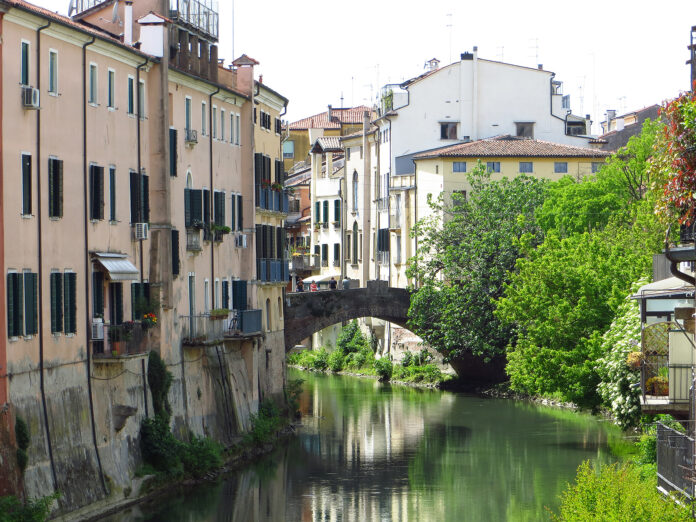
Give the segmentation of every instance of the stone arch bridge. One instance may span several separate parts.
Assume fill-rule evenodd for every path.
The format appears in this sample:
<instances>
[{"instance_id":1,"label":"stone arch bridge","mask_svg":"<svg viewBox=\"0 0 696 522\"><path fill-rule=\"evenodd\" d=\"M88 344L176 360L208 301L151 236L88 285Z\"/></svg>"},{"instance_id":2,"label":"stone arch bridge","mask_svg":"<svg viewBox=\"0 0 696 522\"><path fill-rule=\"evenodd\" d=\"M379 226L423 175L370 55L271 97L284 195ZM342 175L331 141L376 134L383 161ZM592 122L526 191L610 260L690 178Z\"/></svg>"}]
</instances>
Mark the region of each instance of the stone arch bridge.
<instances>
[{"instance_id":1,"label":"stone arch bridge","mask_svg":"<svg viewBox=\"0 0 696 522\"><path fill-rule=\"evenodd\" d=\"M284 310L285 342L286 352L317 331L340 322L344 322L363 317L373 317L385 320L406 327L408 309L410 304L410 292L405 289L389 287L387 281L367 281L367 288L313 292L291 293L287 295Z\"/></svg>"}]
</instances>

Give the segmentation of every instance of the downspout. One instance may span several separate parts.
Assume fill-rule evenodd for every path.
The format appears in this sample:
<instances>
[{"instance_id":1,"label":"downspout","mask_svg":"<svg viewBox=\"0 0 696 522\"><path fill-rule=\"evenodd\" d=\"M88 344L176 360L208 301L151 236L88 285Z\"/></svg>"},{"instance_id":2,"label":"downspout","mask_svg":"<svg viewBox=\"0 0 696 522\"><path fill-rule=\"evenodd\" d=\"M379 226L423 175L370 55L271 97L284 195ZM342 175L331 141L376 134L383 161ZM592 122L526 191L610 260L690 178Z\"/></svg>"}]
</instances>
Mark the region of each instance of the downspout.
<instances>
[{"instance_id":1,"label":"downspout","mask_svg":"<svg viewBox=\"0 0 696 522\"><path fill-rule=\"evenodd\" d=\"M418 222L418 197L417 195L418 191L417 172L418 174L417 166L416 162L412 160L414 164L414 223L414 227ZM412 255L416 256L418 251L418 235L414 233L414 243L415 249ZM414 288L418 289L418 280L417 275L414 279ZM418 272L416 269L416 275Z\"/></svg>"},{"instance_id":2,"label":"downspout","mask_svg":"<svg viewBox=\"0 0 696 522\"><path fill-rule=\"evenodd\" d=\"M44 345L43 322L43 270L42 243L41 168L41 110L36 110L36 153L37 201L38 275L38 323L40 390L48 451L54 485L54 491L58 491L58 482L52 448L51 437L47 410L44 373ZM37 48L36 88L40 91L41 69L41 42L40 33L53 23L49 20L46 25L41 26L36 29Z\"/></svg>"},{"instance_id":3,"label":"downspout","mask_svg":"<svg viewBox=\"0 0 696 522\"><path fill-rule=\"evenodd\" d=\"M91 40L82 45L82 97L83 105L82 109L83 153L83 199L84 203L83 224L84 246L85 300L86 305L85 330L88 341L86 365L87 379L91 424L92 438L102 485L105 495L109 495L107 489L98 448L95 421L93 393L91 378L91 323L89 311L90 293L89 237L88 204L88 172L87 149L87 125L86 121L87 113L87 72L86 49L95 42L96 37L92 36Z\"/></svg>"},{"instance_id":4,"label":"downspout","mask_svg":"<svg viewBox=\"0 0 696 522\"><path fill-rule=\"evenodd\" d=\"M215 91L210 94L208 106L209 112L208 118L210 130L209 135L209 170L210 192L209 202L210 206L209 210L210 214L210 218L209 225L212 225L214 204L213 170L213 133L218 131L213 129L212 110L212 99L214 95L220 92L220 87L217 87ZM215 238L213 233L209 232L211 236L211 288L210 297L211 301L210 306L210 310L215 309L215 296L216 292L215 279L215 264L214 260L215 252L214 248L215 244Z\"/></svg>"},{"instance_id":5,"label":"downspout","mask_svg":"<svg viewBox=\"0 0 696 522\"><path fill-rule=\"evenodd\" d=\"M141 108L142 102L140 88L140 71L142 67L146 66L150 59L146 58L144 62L136 67L136 83L135 87L136 91L136 101L137 105L136 118L137 150L137 167L138 175L142 177L141 139L141 117L142 119ZM144 265L144 250L143 239L139 239L139 246L140 283L143 283ZM140 216L141 220L145 216Z\"/></svg>"},{"instance_id":6,"label":"downspout","mask_svg":"<svg viewBox=\"0 0 696 522\"><path fill-rule=\"evenodd\" d=\"M8 380L6 368L7 362L7 343L3 341L0 345L0 405L8 401L9 397ZM3 110L1 102L0 104L0 216L4 216L4 172L2 159L4 156L2 119L3 121ZM0 227L0 270L4 275L5 271L4 261L5 259L4 238L4 227ZM4 340L8 338L6 314L0 314L0 334ZM4 15L7 9L0 6L0 40L1 42L4 34ZM0 295L6 295L5 281L5 277L0 277ZM0 66L0 100L3 100L3 70ZM3 46L0 44L0 64L3 63Z\"/></svg>"}]
</instances>

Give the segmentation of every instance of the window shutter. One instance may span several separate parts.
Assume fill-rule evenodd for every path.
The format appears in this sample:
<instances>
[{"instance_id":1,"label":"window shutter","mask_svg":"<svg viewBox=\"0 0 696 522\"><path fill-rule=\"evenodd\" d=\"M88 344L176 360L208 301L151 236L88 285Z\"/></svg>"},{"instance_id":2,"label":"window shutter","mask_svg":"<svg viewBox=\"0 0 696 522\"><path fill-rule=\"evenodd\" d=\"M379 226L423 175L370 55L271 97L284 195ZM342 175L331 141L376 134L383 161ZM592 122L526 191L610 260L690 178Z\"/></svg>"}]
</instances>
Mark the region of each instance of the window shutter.
<instances>
[{"instance_id":1,"label":"window shutter","mask_svg":"<svg viewBox=\"0 0 696 522\"><path fill-rule=\"evenodd\" d=\"M149 193L149 176L145 175L141 175L142 183L142 191L141 195L142 199L142 218L143 222L149 222L150 218Z\"/></svg>"},{"instance_id":2,"label":"window shutter","mask_svg":"<svg viewBox=\"0 0 696 522\"><path fill-rule=\"evenodd\" d=\"M233 305L235 309L240 310L247 310L247 282L243 280L234 280L233 283Z\"/></svg>"},{"instance_id":3,"label":"window shutter","mask_svg":"<svg viewBox=\"0 0 696 522\"><path fill-rule=\"evenodd\" d=\"M263 179L263 155L260 153L255 153L254 158L254 167L255 185L259 185Z\"/></svg>"},{"instance_id":4,"label":"window shutter","mask_svg":"<svg viewBox=\"0 0 696 522\"><path fill-rule=\"evenodd\" d=\"M24 274L25 294L25 310L26 334L29 335L36 334L38 330L37 328L38 324L37 317L38 313L37 306L37 274L28 272Z\"/></svg>"},{"instance_id":5,"label":"window shutter","mask_svg":"<svg viewBox=\"0 0 696 522\"><path fill-rule=\"evenodd\" d=\"M255 225L256 233L256 256L257 260L263 258L263 225L259 224Z\"/></svg>"},{"instance_id":6,"label":"window shutter","mask_svg":"<svg viewBox=\"0 0 696 522\"><path fill-rule=\"evenodd\" d=\"M65 333L76 333L76 273L64 273L64 311Z\"/></svg>"},{"instance_id":7,"label":"window shutter","mask_svg":"<svg viewBox=\"0 0 696 522\"><path fill-rule=\"evenodd\" d=\"M179 242L179 231L172 228L171 233L172 259L172 272L174 276L178 276L180 272Z\"/></svg>"},{"instance_id":8,"label":"window shutter","mask_svg":"<svg viewBox=\"0 0 696 522\"><path fill-rule=\"evenodd\" d=\"M334 221L339 222L340 222L341 216L341 203L340 199L336 199L334 202Z\"/></svg>"},{"instance_id":9,"label":"window shutter","mask_svg":"<svg viewBox=\"0 0 696 522\"><path fill-rule=\"evenodd\" d=\"M283 257L283 229L279 227L276 227L276 254L274 258L279 259Z\"/></svg>"},{"instance_id":10,"label":"window shutter","mask_svg":"<svg viewBox=\"0 0 696 522\"><path fill-rule=\"evenodd\" d=\"M223 280L222 283L222 305L221 303L222 308L229 308L229 283L227 280Z\"/></svg>"},{"instance_id":11,"label":"window shutter","mask_svg":"<svg viewBox=\"0 0 696 522\"><path fill-rule=\"evenodd\" d=\"M266 156L262 159L264 159L264 177L263 179L268 182L272 181L271 180L271 166L270 157Z\"/></svg>"},{"instance_id":12,"label":"window shutter","mask_svg":"<svg viewBox=\"0 0 696 522\"><path fill-rule=\"evenodd\" d=\"M334 243L334 261L337 262L340 260L340 244L338 243Z\"/></svg>"},{"instance_id":13,"label":"window shutter","mask_svg":"<svg viewBox=\"0 0 696 522\"><path fill-rule=\"evenodd\" d=\"M63 330L63 281L62 274L58 272L52 272L50 275L50 287L51 309L51 332L59 332Z\"/></svg>"},{"instance_id":14,"label":"window shutter","mask_svg":"<svg viewBox=\"0 0 696 522\"><path fill-rule=\"evenodd\" d=\"M55 183L54 190L56 190L56 212L57 217L63 217L63 160L55 160L55 164L56 174L57 179Z\"/></svg>"},{"instance_id":15,"label":"window shutter","mask_svg":"<svg viewBox=\"0 0 696 522\"><path fill-rule=\"evenodd\" d=\"M99 316L103 317L104 311L104 304L103 281L103 273L96 270L93 274L93 317Z\"/></svg>"},{"instance_id":16,"label":"window shutter","mask_svg":"<svg viewBox=\"0 0 696 522\"><path fill-rule=\"evenodd\" d=\"M320 203L319 201L315 202L315 222L319 223L321 222Z\"/></svg>"},{"instance_id":17,"label":"window shutter","mask_svg":"<svg viewBox=\"0 0 696 522\"><path fill-rule=\"evenodd\" d=\"M329 201L324 199L323 204L323 222L328 224L329 220Z\"/></svg>"},{"instance_id":18,"label":"window shutter","mask_svg":"<svg viewBox=\"0 0 696 522\"><path fill-rule=\"evenodd\" d=\"M192 213L191 204L191 190L185 187L184 192L184 198L185 220L185 227L192 227L192 218L191 211Z\"/></svg>"},{"instance_id":19,"label":"window shutter","mask_svg":"<svg viewBox=\"0 0 696 522\"><path fill-rule=\"evenodd\" d=\"M177 129L169 129L169 141L170 153L169 157L170 163L170 176L177 176L177 164L178 154L177 147L178 143L177 138Z\"/></svg>"},{"instance_id":20,"label":"window shutter","mask_svg":"<svg viewBox=\"0 0 696 522\"><path fill-rule=\"evenodd\" d=\"M139 174L134 171L130 171L130 192L131 214L131 223L135 223L139 222L140 213L139 180Z\"/></svg>"},{"instance_id":21,"label":"window shutter","mask_svg":"<svg viewBox=\"0 0 696 522\"><path fill-rule=\"evenodd\" d=\"M116 181L115 174L116 176L115 168L109 168L109 179L110 213L110 221L116 221Z\"/></svg>"},{"instance_id":22,"label":"window shutter","mask_svg":"<svg viewBox=\"0 0 696 522\"><path fill-rule=\"evenodd\" d=\"M116 283L112 282L110 285L112 289L114 299L113 300L114 309L113 314L115 324L119 325L123 323L123 283Z\"/></svg>"},{"instance_id":23,"label":"window shutter","mask_svg":"<svg viewBox=\"0 0 696 522\"><path fill-rule=\"evenodd\" d=\"M210 223L210 191L207 189L203 189L202 192L203 199L202 203L203 203L202 209L203 213L203 222L207 224Z\"/></svg>"},{"instance_id":24,"label":"window shutter","mask_svg":"<svg viewBox=\"0 0 696 522\"><path fill-rule=\"evenodd\" d=\"M197 223L203 223L203 212L202 193L202 189L190 189L191 207L191 224L194 225Z\"/></svg>"},{"instance_id":25,"label":"window shutter","mask_svg":"<svg viewBox=\"0 0 696 522\"><path fill-rule=\"evenodd\" d=\"M98 207L97 205L98 213L98 219L104 219L104 167L97 167L98 187L98 191L97 195L98 199Z\"/></svg>"},{"instance_id":26,"label":"window shutter","mask_svg":"<svg viewBox=\"0 0 696 522\"><path fill-rule=\"evenodd\" d=\"M237 198L237 212L238 210L237 218L238 230L243 230L243 202L242 195L238 193Z\"/></svg>"},{"instance_id":27,"label":"window shutter","mask_svg":"<svg viewBox=\"0 0 696 522\"><path fill-rule=\"evenodd\" d=\"M233 231L236 230L236 195L234 194L232 195L231 196L231 228Z\"/></svg>"},{"instance_id":28,"label":"window shutter","mask_svg":"<svg viewBox=\"0 0 696 522\"><path fill-rule=\"evenodd\" d=\"M49 158L48 163L48 206L49 204L48 213L49 217L55 217L56 213L55 204L55 191L54 164L54 160L51 158Z\"/></svg>"},{"instance_id":29,"label":"window shutter","mask_svg":"<svg viewBox=\"0 0 696 522\"><path fill-rule=\"evenodd\" d=\"M16 337L22 335L21 326L22 319L21 316L21 306L22 302L21 289L19 282L19 273L7 273L7 293L8 333L8 337Z\"/></svg>"},{"instance_id":30,"label":"window shutter","mask_svg":"<svg viewBox=\"0 0 696 522\"><path fill-rule=\"evenodd\" d=\"M23 198L22 203L22 211L23 215L30 215L32 212L32 202L31 179L31 165L32 161L30 155L22 155L22 194Z\"/></svg>"}]
</instances>

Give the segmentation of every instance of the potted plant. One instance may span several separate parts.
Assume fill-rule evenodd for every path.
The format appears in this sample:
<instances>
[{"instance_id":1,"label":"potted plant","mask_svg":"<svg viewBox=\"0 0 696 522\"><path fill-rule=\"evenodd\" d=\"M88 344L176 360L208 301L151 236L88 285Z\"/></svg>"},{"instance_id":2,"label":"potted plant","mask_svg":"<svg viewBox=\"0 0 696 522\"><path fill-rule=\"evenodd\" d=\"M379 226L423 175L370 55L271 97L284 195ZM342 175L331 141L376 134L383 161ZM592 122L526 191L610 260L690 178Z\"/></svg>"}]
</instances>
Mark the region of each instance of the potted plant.
<instances>
[{"instance_id":1,"label":"potted plant","mask_svg":"<svg viewBox=\"0 0 696 522\"><path fill-rule=\"evenodd\" d=\"M210 319L213 320L223 320L227 318L229 314L229 309L225 308L217 308L219 309L214 309L210 311Z\"/></svg>"},{"instance_id":2,"label":"potted plant","mask_svg":"<svg viewBox=\"0 0 696 522\"><path fill-rule=\"evenodd\" d=\"M108 336L112 352L112 355L116 356L125 353L125 344L132 339L132 331L124 324L119 325L113 325L109 327Z\"/></svg>"},{"instance_id":3,"label":"potted plant","mask_svg":"<svg viewBox=\"0 0 696 522\"><path fill-rule=\"evenodd\" d=\"M280 192L283 190L283 185L281 184L276 182L271 185L271 189L275 191Z\"/></svg>"},{"instance_id":4,"label":"potted plant","mask_svg":"<svg viewBox=\"0 0 696 522\"><path fill-rule=\"evenodd\" d=\"M154 326L156 326L157 322L157 316L153 313L145 313L141 321L142 327L146 330Z\"/></svg>"},{"instance_id":5,"label":"potted plant","mask_svg":"<svg viewBox=\"0 0 696 522\"><path fill-rule=\"evenodd\" d=\"M643 353L639 351L633 351L628 353L627 360L626 362L628 366L633 369L639 369L644 359Z\"/></svg>"}]
</instances>

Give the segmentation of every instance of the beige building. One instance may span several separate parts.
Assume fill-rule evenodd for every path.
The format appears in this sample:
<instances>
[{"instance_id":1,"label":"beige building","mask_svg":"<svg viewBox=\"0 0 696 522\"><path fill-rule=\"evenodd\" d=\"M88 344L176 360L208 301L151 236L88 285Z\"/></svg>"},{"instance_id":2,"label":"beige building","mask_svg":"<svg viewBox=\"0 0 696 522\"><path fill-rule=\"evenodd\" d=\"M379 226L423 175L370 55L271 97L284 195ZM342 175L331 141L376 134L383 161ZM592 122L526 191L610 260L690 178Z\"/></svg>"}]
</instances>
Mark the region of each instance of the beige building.
<instances>
[{"instance_id":1,"label":"beige building","mask_svg":"<svg viewBox=\"0 0 696 522\"><path fill-rule=\"evenodd\" d=\"M254 60L244 56L225 69L217 61L217 14L208 3L196 0L78 1L78 12L71 20L18 0L1 0L0 22L3 40L0 143L0 191L3 215L0 258L3 264L0 358L0 411L0 436L12 440L14 417L26 420L31 438L28 465L22 476L10 471L0 479L0 494L22 488L32 498L61 490L61 509L68 511L104 498L123 498L139 461L138 439L141 420L154 414L147 372L149 351L159 352L173 378L169 395L174 433L208 435L228 443L250 426L249 417L264 397L283 397L282 305L282 281L264 281L257 263L258 225L273 227L281 240L272 260L283 260L282 228L287 206L281 191L278 206L263 210L254 181L254 151L272 159L282 172L279 117L288 100L254 80ZM271 129L260 125L260 110L271 123ZM205 17L192 17L192 4Z\"/></svg>"}]
</instances>

